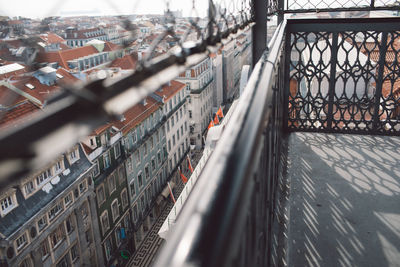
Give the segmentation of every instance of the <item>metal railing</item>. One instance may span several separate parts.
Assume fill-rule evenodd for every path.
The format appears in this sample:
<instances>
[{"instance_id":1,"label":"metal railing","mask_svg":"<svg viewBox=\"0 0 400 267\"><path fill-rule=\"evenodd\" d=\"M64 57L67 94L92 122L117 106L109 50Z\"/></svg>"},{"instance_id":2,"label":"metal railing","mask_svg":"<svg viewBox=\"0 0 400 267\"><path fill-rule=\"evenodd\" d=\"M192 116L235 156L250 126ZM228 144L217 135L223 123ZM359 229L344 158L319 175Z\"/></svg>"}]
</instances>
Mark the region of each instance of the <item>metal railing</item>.
<instances>
[{"instance_id":1,"label":"metal railing","mask_svg":"<svg viewBox=\"0 0 400 267\"><path fill-rule=\"evenodd\" d=\"M277 90L283 87L283 45L285 25L281 24L271 42L269 55L264 54L255 67L244 92L231 118L234 124L228 124L215 150L211 156L198 181L179 216L173 231L168 239L168 244L161 253L155 266L186 266L192 264L196 266L267 266L270 261L271 249L272 225L275 215L275 197L278 179L283 116L283 97L282 90Z\"/></svg>"},{"instance_id":2,"label":"metal railing","mask_svg":"<svg viewBox=\"0 0 400 267\"><path fill-rule=\"evenodd\" d=\"M375 134L398 134L399 121L390 118L398 108L399 96L394 93L394 82L400 79L398 67L398 46L393 44L399 37L399 19L350 19L332 20L290 20L280 25L270 43L269 52L264 54L255 67L244 93L232 117L236 125L228 125L210 159L180 214L166 246L159 256L155 266L267 266L282 259L272 259L277 256L277 223L276 197L281 165L279 161L284 150L281 140L287 131L306 131ZM358 109L370 111L371 119L354 112L355 105ZM359 87L348 85L351 79L364 82ZM383 94L382 88L385 81L390 84L390 90ZM387 57L387 52L391 49L396 56ZM375 90L369 90L366 85L376 85ZM372 53L374 46L378 51L378 55ZM376 56L379 60L374 64L372 58ZM326 86L322 86L321 80L326 81ZM363 94L357 95L357 87ZM344 85L339 83L345 79Z\"/></svg>"},{"instance_id":3,"label":"metal railing","mask_svg":"<svg viewBox=\"0 0 400 267\"><path fill-rule=\"evenodd\" d=\"M400 113L399 65L400 57L400 48L398 44L400 37L400 20L395 18L374 19L319 20L313 20L289 21L286 36L286 48L287 60L285 68L286 95L288 103L287 122L288 131L308 131L354 133L367 134L391 134L398 135L400 131L399 117Z\"/></svg>"}]
</instances>

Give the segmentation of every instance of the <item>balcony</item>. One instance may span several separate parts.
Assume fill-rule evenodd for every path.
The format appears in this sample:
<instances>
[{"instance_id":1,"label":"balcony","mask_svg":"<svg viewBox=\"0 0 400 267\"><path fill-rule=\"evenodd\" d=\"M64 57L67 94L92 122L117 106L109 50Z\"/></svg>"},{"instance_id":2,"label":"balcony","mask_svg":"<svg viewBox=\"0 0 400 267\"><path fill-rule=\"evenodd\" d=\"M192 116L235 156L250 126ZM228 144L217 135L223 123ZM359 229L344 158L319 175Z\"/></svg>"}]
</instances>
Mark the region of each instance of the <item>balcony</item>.
<instances>
[{"instance_id":1,"label":"balcony","mask_svg":"<svg viewBox=\"0 0 400 267\"><path fill-rule=\"evenodd\" d=\"M286 266L396 266L400 261L400 177L400 148L398 113L399 107L398 82L400 78L399 64L400 22L398 18L356 19L291 19L282 21L269 43L267 52L263 53L254 68L245 90L232 116L234 123L228 125L185 204L155 266Z\"/></svg>"}]
</instances>

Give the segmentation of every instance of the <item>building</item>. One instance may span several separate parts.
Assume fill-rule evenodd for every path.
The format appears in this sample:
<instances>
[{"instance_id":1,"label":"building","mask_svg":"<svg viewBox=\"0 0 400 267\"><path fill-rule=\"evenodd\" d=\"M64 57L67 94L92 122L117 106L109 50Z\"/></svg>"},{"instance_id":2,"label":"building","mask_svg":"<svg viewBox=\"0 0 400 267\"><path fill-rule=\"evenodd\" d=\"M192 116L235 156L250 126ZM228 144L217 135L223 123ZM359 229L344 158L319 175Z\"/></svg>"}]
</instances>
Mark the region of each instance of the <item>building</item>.
<instances>
[{"instance_id":1,"label":"building","mask_svg":"<svg viewBox=\"0 0 400 267\"><path fill-rule=\"evenodd\" d=\"M96 206L98 218L98 226L100 230L99 239L97 246L102 249L103 262L105 266L116 265L124 260L120 254L120 250L133 250L127 239L128 232L132 230L129 209L129 201L126 174L124 165L125 155L123 148L122 150L121 134L111 123L99 128L86 138L82 142L85 151L88 155L89 159L93 161L94 165L92 172L96 197Z\"/></svg>"},{"instance_id":2,"label":"building","mask_svg":"<svg viewBox=\"0 0 400 267\"><path fill-rule=\"evenodd\" d=\"M190 129L190 144L198 149L202 148L203 142L203 135L212 117L212 100L213 92L212 87L213 75L211 59L208 57L191 68L180 74L176 79L181 82L186 84L186 89L189 95L188 100L189 125Z\"/></svg>"},{"instance_id":3,"label":"building","mask_svg":"<svg viewBox=\"0 0 400 267\"><path fill-rule=\"evenodd\" d=\"M127 179L130 203L129 204L132 216L133 230L131 238L134 242L136 247L140 244L146 233L154 222L164 204L163 198L159 195L164 188L167 180L167 155L165 125L165 119L162 108L162 99L155 94L146 98L140 103L134 106L125 112L121 121L114 122L114 126L118 128L121 132L124 145L124 151L126 155L125 167L127 175Z\"/></svg>"},{"instance_id":4,"label":"building","mask_svg":"<svg viewBox=\"0 0 400 267\"><path fill-rule=\"evenodd\" d=\"M187 96L186 84L173 80L155 92L156 94L163 98L165 104L163 110L164 114L166 117L166 132L168 155L168 171L169 175L174 173L182 162L184 163L184 167L186 170L186 161L183 161L189 150L189 122Z\"/></svg>"},{"instance_id":5,"label":"building","mask_svg":"<svg viewBox=\"0 0 400 267\"><path fill-rule=\"evenodd\" d=\"M2 190L0 199L1 207L0 230L1 234L0 257L7 266L98 266L101 262L99 256L99 251L94 239L99 236L97 224L97 215L95 206L94 187L91 176L93 166L78 143L71 150L57 158L51 163L33 174L21 179L18 183Z\"/></svg>"}]
</instances>

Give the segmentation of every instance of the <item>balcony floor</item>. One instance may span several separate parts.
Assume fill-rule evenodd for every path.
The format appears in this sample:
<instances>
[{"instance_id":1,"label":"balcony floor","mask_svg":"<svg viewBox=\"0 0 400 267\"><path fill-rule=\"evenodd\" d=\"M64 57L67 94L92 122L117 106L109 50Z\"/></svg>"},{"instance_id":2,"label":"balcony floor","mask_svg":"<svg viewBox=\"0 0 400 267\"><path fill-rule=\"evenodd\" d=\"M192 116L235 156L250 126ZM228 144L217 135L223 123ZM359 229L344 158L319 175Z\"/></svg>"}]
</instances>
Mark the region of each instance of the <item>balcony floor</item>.
<instances>
[{"instance_id":1,"label":"balcony floor","mask_svg":"<svg viewBox=\"0 0 400 267\"><path fill-rule=\"evenodd\" d=\"M288 181L290 185L290 191L288 203L289 207L287 262L288 266L400 266L400 137L304 133L291 133L289 137L288 166Z\"/></svg>"}]
</instances>

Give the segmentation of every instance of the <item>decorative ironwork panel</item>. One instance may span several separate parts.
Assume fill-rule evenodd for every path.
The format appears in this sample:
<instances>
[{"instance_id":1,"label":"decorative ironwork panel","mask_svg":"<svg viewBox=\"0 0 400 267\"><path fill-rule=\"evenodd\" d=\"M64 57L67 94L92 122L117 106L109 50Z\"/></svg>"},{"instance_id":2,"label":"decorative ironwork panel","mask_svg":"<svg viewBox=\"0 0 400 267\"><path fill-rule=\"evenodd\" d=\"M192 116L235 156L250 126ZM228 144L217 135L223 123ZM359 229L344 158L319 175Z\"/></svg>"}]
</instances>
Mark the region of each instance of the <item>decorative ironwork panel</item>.
<instances>
[{"instance_id":1,"label":"decorative ironwork panel","mask_svg":"<svg viewBox=\"0 0 400 267\"><path fill-rule=\"evenodd\" d=\"M286 3L285 11L301 11L330 10L334 11L335 9L339 10L352 9L352 10L356 9L369 10L386 8L387 9L397 9L400 7L400 3L395 0L287 0Z\"/></svg>"},{"instance_id":2,"label":"decorative ironwork panel","mask_svg":"<svg viewBox=\"0 0 400 267\"><path fill-rule=\"evenodd\" d=\"M379 101L379 109L378 114L380 123L378 125L378 130L381 132L400 132L400 126L398 122L400 118L400 55L400 31L388 32L386 52L383 69L382 92Z\"/></svg>"},{"instance_id":3,"label":"decorative ironwork panel","mask_svg":"<svg viewBox=\"0 0 400 267\"><path fill-rule=\"evenodd\" d=\"M400 116L400 72L399 67L400 31L372 30L352 30L358 27L350 27L351 30L336 30L333 25L323 32L312 32L312 26L307 25L307 31L294 31L287 34L287 52L288 60L286 68L288 81L286 87L288 100L287 127L291 130L364 133L387 134L400 134L400 125L398 120ZM347 28L342 23L341 28Z\"/></svg>"}]
</instances>

